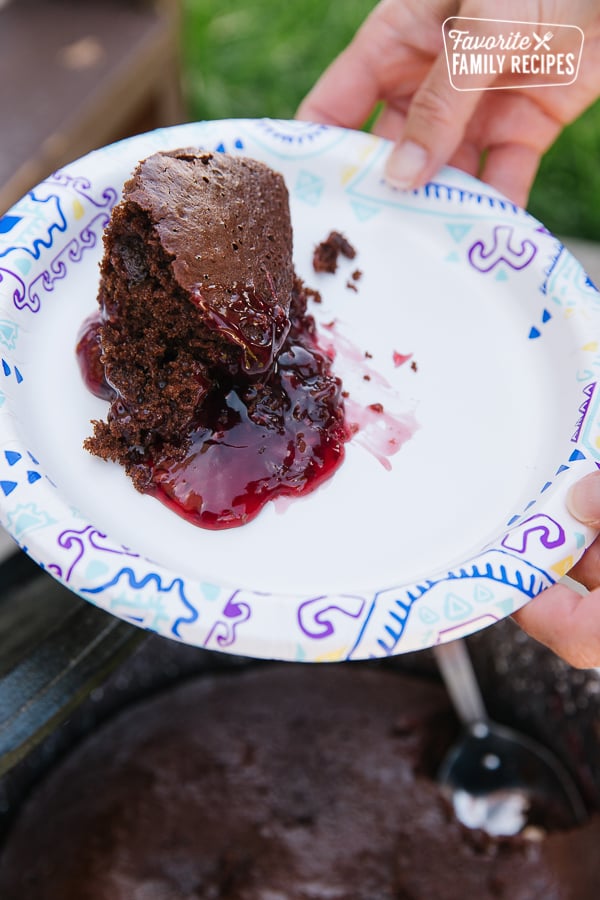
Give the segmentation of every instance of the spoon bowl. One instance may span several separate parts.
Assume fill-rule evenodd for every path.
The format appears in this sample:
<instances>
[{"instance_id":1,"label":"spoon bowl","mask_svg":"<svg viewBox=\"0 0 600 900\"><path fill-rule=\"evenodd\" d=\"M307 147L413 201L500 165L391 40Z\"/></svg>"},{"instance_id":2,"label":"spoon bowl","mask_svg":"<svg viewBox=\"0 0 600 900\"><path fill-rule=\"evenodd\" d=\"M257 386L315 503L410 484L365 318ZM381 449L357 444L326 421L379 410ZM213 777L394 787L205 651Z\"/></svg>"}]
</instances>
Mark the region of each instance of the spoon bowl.
<instances>
[{"instance_id":1,"label":"spoon bowl","mask_svg":"<svg viewBox=\"0 0 600 900\"><path fill-rule=\"evenodd\" d=\"M578 791L568 772L552 753L531 738L489 720L464 641L459 640L438 646L434 650L438 666L463 727L462 734L446 755L438 772L438 780L449 793L458 819L468 827L482 829L493 835L515 835L527 829L552 830L573 827L586 819L585 807Z\"/></svg>"}]
</instances>

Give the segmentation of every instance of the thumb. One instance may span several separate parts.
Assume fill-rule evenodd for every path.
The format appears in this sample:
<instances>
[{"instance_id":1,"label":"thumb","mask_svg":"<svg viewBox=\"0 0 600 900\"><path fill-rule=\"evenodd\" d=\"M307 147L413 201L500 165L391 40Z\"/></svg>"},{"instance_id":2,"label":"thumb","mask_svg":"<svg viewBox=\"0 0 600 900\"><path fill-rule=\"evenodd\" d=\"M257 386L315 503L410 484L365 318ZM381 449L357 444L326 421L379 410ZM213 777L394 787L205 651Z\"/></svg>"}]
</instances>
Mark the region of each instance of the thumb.
<instances>
[{"instance_id":1,"label":"thumb","mask_svg":"<svg viewBox=\"0 0 600 900\"><path fill-rule=\"evenodd\" d=\"M423 184L437 172L452 156L461 143L467 126L480 100L484 83L479 90L460 91L453 87L450 81L446 59L442 52L437 58L427 77L416 92L408 109L402 137L392 150L386 164L385 177L393 187L404 189L414 188Z\"/></svg>"},{"instance_id":2,"label":"thumb","mask_svg":"<svg viewBox=\"0 0 600 900\"><path fill-rule=\"evenodd\" d=\"M584 524L600 529L600 471L588 474L572 486L567 497L567 506L571 514Z\"/></svg>"}]
</instances>

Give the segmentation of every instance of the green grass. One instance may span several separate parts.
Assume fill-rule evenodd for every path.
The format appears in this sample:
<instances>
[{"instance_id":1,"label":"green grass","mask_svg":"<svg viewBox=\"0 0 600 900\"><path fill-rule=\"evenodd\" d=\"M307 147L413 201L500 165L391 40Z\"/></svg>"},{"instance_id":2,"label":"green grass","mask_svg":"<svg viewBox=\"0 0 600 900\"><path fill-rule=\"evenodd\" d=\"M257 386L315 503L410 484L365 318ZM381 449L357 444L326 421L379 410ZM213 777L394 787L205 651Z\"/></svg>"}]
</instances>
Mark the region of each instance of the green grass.
<instances>
[{"instance_id":1,"label":"green grass","mask_svg":"<svg viewBox=\"0 0 600 900\"><path fill-rule=\"evenodd\" d=\"M259 117L292 118L301 100L327 65L347 44L374 4L375 0L219 0L184 0L183 48L185 88L190 119L210 119L240 117ZM600 241L600 102L568 128L544 158L531 194L529 209L554 233Z\"/></svg>"},{"instance_id":2,"label":"green grass","mask_svg":"<svg viewBox=\"0 0 600 900\"><path fill-rule=\"evenodd\" d=\"M263 117L292 118L300 101L326 66L348 42L373 5L371 0L250 0L185 0L184 54L185 82L190 111L194 118Z\"/></svg>"},{"instance_id":3,"label":"green grass","mask_svg":"<svg viewBox=\"0 0 600 900\"><path fill-rule=\"evenodd\" d=\"M567 127L543 159L530 197L529 210L554 233L579 237L600 242L600 101L596 103L575 122Z\"/></svg>"}]
</instances>

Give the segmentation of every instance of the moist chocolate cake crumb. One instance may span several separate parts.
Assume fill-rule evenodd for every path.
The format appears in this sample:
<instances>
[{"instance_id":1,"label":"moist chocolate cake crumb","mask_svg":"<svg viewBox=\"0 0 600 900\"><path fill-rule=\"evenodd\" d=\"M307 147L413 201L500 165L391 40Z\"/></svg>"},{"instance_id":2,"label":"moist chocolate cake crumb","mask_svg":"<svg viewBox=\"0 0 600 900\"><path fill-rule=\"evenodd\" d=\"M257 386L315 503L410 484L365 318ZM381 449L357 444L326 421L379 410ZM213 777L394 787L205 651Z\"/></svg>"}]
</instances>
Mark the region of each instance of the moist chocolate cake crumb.
<instances>
[{"instance_id":1,"label":"moist chocolate cake crumb","mask_svg":"<svg viewBox=\"0 0 600 900\"><path fill-rule=\"evenodd\" d=\"M319 304L322 303L322 297L321 293L317 290L309 287L307 285L303 285L304 294L307 300L311 300L314 302Z\"/></svg>"},{"instance_id":2,"label":"moist chocolate cake crumb","mask_svg":"<svg viewBox=\"0 0 600 900\"><path fill-rule=\"evenodd\" d=\"M356 284L362 277L362 270L356 269L351 275L350 279L347 281L346 286L348 289L352 290L358 294L358 288Z\"/></svg>"},{"instance_id":3,"label":"moist chocolate cake crumb","mask_svg":"<svg viewBox=\"0 0 600 900\"><path fill-rule=\"evenodd\" d=\"M337 269L339 255L342 255L349 259L354 259L356 255L356 251L344 235L334 230L330 232L327 238L316 246L313 255L313 267L315 272L320 272L335 273Z\"/></svg>"},{"instance_id":4,"label":"moist chocolate cake crumb","mask_svg":"<svg viewBox=\"0 0 600 900\"><path fill-rule=\"evenodd\" d=\"M255 410L273 403L281 367L276 365L302 342L323 390L320 395L307 374L299 373L296 382L305 404L305 420L313 438L294 460L295 471L305 473L302 491L306 493L337 466L343 456L343 406L338 397L339 381L330 373L330 362L317 346L314 324L306 312L307 299L321 300L317 292L305 287L293 270L293 238L287 189L282 175L255 159L187 148L154 154L138 164L105 231L97 316L85 322L76 351L87 386L110 403L107 420L93 422L94 433L83 444L93 455L122 464L137 489L165 499L165 485L175 465L187 465L192 448L209 429L220 435L237 423L230 404L251 394L255 400L244 413L257 426ZM198 524L222 528L247 521L248 508L227 518L221 515L257 481L254 476L231 497L219 497L220 510L199 522L191 506L192 494L207 508L195 486L183 504L178 486L176 507ZM287 470L269 456L273 469L283 474L270 493L291 492L283 483ZM205 480L197 487L209 490ZM272 496L262 493L263 504Z\"/></svg>"}]
</instances>

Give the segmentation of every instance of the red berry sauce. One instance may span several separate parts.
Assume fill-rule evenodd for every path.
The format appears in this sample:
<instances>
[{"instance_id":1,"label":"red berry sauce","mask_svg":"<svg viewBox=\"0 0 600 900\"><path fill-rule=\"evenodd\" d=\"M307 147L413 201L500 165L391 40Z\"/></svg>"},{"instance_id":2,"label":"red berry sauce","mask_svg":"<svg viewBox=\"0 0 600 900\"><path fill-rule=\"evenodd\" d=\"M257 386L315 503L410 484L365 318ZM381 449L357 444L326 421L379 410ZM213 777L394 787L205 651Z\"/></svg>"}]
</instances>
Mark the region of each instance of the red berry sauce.
<instances>
[{"instance_id":1,"label":"red berry sauce","mask_svg":"<svg viewBox=\"0 0 600 900\"><path fill-rule=\"evenodd\" d=\"M344 444L351 437L345 423L341 384L330 372L331 358L318 347L313 317L300 315L295 320L273 368L261 376L224 377L214 384L200 408L185 457L180 460L158 455L144 464L151 470L147 491L193 524L210 529L222 529L242 525L253 519L269 500L282 496L306 495L332 475L344 458ZM101 361L100 316L85 321L77 347L78 362L86 385L96 395L105 399L115 399L115 391L106 381Z\"/></svg>"}]
</instances>

